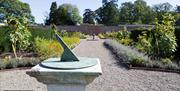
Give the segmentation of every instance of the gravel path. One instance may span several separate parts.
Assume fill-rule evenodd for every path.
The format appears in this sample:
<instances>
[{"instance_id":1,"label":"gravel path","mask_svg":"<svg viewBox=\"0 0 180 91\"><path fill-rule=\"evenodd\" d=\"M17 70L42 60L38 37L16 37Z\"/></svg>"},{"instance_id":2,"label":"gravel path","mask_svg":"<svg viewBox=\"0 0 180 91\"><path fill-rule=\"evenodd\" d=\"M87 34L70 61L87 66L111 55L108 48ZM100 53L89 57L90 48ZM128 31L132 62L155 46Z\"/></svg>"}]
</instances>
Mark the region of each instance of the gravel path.
<instances>
[{"instance_id":1,"label":"gravel path","mask_svg":"<svg viewBox=\"0 0 180 91\"><path fill-rule=\"evenodd\" d=\"M117 60L113 57L110 51L103 46L103 40L95 41L88 41L82 40L81 44L76 47L73 51L79 56L93 57L100 58L103 74L92 82L92 83L87 86L87 91L180 91L180 75L175 73L157 72L152 71L134 70L128 70L124 67L119 65ZM46 91L46 86L41 83L37 82L36 79L32 78L25 74L25 70L15 70L17 71L12 71L0 72L0 91L3 90L9 90L13 89L18 90L27 90L42 91Z\"/></svg>"}]
</instances>

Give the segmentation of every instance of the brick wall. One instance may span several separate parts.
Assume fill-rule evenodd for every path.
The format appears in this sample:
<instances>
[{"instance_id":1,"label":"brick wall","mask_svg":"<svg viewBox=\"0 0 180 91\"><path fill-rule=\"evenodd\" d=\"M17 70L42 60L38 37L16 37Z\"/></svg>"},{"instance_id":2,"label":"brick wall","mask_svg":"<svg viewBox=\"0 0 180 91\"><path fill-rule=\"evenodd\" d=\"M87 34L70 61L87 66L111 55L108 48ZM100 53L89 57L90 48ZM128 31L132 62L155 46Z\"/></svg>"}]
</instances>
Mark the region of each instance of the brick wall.
<instances>
[{"instance_id":1,"label":"brick wall","mask_svg":"<svg viewBox=\"0 0 180 91\"><path fill-rule=\"evenodd\" d=\"M88 25L82 25L80 26L57 26L57 27L59 31L63 30L70 31L75 31L82 32L90 34L94 33L96 34L102 32L106 32L117 31L121 30L125 27L128 28L126 29L130 31L138 28L145 28L145 29L149 28L153 28L153 25L126 25L112 26L105 26L101 25L103 26ZM33 26L35 27L48 28L49 30L50 26Z\"/></svg>"}]
</instances>

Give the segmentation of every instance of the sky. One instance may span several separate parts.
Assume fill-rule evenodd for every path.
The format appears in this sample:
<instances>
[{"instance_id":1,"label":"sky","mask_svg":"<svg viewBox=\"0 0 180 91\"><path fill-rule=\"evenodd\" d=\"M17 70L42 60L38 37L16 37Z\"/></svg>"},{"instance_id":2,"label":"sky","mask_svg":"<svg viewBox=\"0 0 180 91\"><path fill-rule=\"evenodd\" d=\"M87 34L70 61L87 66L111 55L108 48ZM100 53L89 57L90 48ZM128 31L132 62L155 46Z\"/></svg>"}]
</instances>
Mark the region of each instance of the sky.
<instances>
[{"instance_id":1,"label":"sky","mask_svg":"<svg viewBox=\"0 0 180 91\"><path fill-rule=\"evenodd\" d=\"M45 17L46 16L48 16L50 7L52 2L56 1L58 6L64 3L69 3L73 5L76 5L78 7L81 17L83 14L85 9L91 8L89 9L94 10L95 10L101 6L102 6L102 0L21 0L21 1L29 4L31 9L32 15L35 16L35 22L38 23L44 23ZM147 2L147 4L151 6L157 4L161 3L168 2L175 7L176 5L180 5L180 0L143 0ZM133 2L136 0L119 0L118 5L120 6L121 3L130 1Z\"/></svg>"}]
</instances>

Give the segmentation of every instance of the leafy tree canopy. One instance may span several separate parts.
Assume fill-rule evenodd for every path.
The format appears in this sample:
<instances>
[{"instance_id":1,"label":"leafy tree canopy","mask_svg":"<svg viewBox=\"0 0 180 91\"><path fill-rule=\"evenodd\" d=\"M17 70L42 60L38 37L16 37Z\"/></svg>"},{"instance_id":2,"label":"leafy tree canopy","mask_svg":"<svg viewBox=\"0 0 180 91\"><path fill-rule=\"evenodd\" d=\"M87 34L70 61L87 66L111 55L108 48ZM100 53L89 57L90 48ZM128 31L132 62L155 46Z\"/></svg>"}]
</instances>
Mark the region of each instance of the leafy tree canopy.
<instances>
[{"instance_id":1,"label":"leafy tree canopy","mask_svg":"<svg viewBox=\"0 0 180 91\"><path fill-rule=\"evenodd\" d=\"M176 12L180 13L180 6L177 6Z\"/></svg>"},{"instance_id":2,"label":"leafy tree canopy","mask_svg":"<svg viewBox=\"0 0 180 91\"><path fill-rule=\"evenodd\" d=\"M120 22L124 24L124 23L127 24L147 24L152 23L155 17L154 16L154 11L149 7L145 1L141 0L136 0L134 3L130 2L126 2L121 4L120 11Z\"/></svg>"},{"instance_id":3,"label":"leafy tree canopy","mask_svg":"<svg viewBox=\"0 0 180 91\"><path fill-rule=\"evenodd\" d=\"M85 9L85 13L83 15L83 23L95 24L95 12L90 9Z\"/></svg>"},{"instance_id":4,"label":"leafy tree canopy","mask_svg":"<svg viewBox=\"0 0 180 91\"><path fill-rule=\"evenodd\" d=\"M119 11L117 7L118 7L117 2L119 0L110 0L112 1L107 2L109 1L106 2L105 0L103 6L96 10L97 15L96 20L97 18L98 23L108 25L118 25L119 21Z\"/></svg>"},{"instance_id":5,"label":"leafy tree canopy","mask_svg":"<svg viewBox=\"0 0 180 91\"><path fill-rule=\"evenodd\" d=\"M77 7L73 5L69 4L64 4L60 5L57 9L57 4L54 2L53 2L50 9L49 19L46 20L45 24L48 25L52 24L61 25L75 25L79 23L79 24L82 23L82 19L80 15L79 16L79 11Z\"/></svg>"},{"instance_id":6,"label":"leafy tree canopy","mask_svg":"<svg viewBox=\"0 0 180 91\"><path fill-rule=\"evenodd\" d=\"M7 19L7 17L11 16L16 17L23 17L25 16L30 22L34 22L34 18L31 14L31 11L29 5L26 3L24 3L19 0L0 0L0 22L2 22Z\"/></svg>"}]
</instances>

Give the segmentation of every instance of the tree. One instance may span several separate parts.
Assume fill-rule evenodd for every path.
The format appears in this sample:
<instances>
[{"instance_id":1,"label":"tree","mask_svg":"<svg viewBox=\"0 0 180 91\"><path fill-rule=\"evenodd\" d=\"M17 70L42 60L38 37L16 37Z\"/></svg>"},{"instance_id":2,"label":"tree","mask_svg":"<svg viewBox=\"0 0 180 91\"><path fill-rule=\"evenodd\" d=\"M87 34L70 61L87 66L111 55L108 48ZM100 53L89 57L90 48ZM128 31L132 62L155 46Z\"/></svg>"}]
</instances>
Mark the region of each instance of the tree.
<instances>
[{"instance_id":1,"label":"tree","mask_svg":"<svg viewBox=\"0 0 180 91\"><path fill-rule=\"evenodd\" d=\"M152 22L153 18L154 20L152 13L153 15L153 13L150 7L146 5L148 4L144 1L142 0L136 0L134 3L134 22L140 24L147 24L151 22Z\"/></svg>"},{"instance_id":2,"label":"tree","mask_svg":"<svg viewBox=\"0 0 180 91\"><path fill-rule=\"evenodd\" d=\"M178 13L180 13L180 6L177 6L176 11Z\"/></svg>"},{"instance_id":3,"label":"tree","mask_svg":"<svg viewBox=\"0 0 180 91\"><path fill-rule=\"evenodd\" d=\"M50 25L51 23L56 22L56 17L57 3L56 2L52 2L50 9L49 18L48 17L45 24L47 25Z\"/></svg>"},{"instance_id":4,"label":"tree","mask_svg":"<svg viewBox=\"0 0 180 91\"><path fill-rule=\"evenodd\" d=\"M121 4L120 13L120 23L121 21L124 25L124 23L127 24L132 24L134 19L133 10L134 6L133 3L129 2L126 2Z\"/></svg>"},{"instance_id":5,"label":"tree","mask_svg":"<svg viewBox=\"0 0 180 91\"><path fill-rule=\"evenodd\" d=\"M177 12L175 16L176 22L175 21L176 26L180 26L180 6L177 6L176 12Z\"/></svg>"},{"instance_id":6,"label":"tree","mask_svg":"<svg viewBox=\"0 0 180 91\"><path fill-rule=\"evenodd\" d=\"M135 23L136 24L151 24L154 20L155 16L154 18L154 13L150 6L148 6L146 2L142 0L137 0L133 3L129 2L122 3L120 9L120 22L124 24L124 23L131 24Z\"/></svg>"},{"instance_id":7,"label":"tree","mask_svg":"<svg viewBox=\"0 0 180 91\"><path fill-rule=\"evenodd\" d=\"M167 2L168 3L164 3L158 4L153 6L154 11L156 12L156 16L158 20L162 20L164 18L162 17L165 13L169 13L172 9L173 6Z\"/></svg>"},{"instance_id":8,"label":"tree","mask_svg":"<svg viewBox=\"0 0 180 91\"><path fill-rule=\"evenodd\" d=\"M85 13L83 15L83 23L95 24L95 12L90 9L85 9Z\"/></svg>"},{"instance_id":9,"label":"tree","mask_svg":"<svg viewBox=\"0 0 180 91\"><path fill-rule=\"evenodd\" d=\"M167 2L165 3L163 3L155 5L154 6L155 11L162 12L166 12L166 13L170 11L171 10L173 6Z\"/></svg>"},{"instance_id":10,"label":"tree","mask_svg":"<svg viewBox=\"0 0 180 91\"><path fill-rule=\"evenodd\" d=\"M34 23L34 18L31 14L31 11L29 5L26 3L24 3L18 0L0 0L0 22L2 22L7 19L7 17L11 16L16 17L23 17L25 16L30 22Z\"/></svg>"},{"instance_id":11,"label":"tree","mask_svg":"<svg viewBox=\"0 0 180 91\"><path fill-rule=\"evenodd\" d=\"M96 18L98 22L98 23L108 25L118 25L119 23L119 11L117 7L118 7L117 2L117 0L112 0L108 2L103 4L103 6L96 10L97 15Z\"/></svg>"},{"instance_id":12,"label":"tree","mask_svg":"<svg viewBox=\"0 0 180 91\"><path fill-rule=\"evenodd\" d=\"M45 23L47 24L45 25L49 25L50 24L46 23L47 21L52 21L49 23L53 24L52 23L56 25L75 25L79 23L80 24L82 23L82 19L80 15L79 16L79 11L77 7L73 5L69 4L63 4L56 9L53 7L57 6L53 3L51 4L54 4L50 6L52 6L50 11L50 15L53 15L48 17L50 18L48 20L47 19Z\"/></svg>"}]
</instances>

